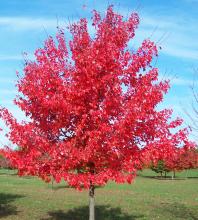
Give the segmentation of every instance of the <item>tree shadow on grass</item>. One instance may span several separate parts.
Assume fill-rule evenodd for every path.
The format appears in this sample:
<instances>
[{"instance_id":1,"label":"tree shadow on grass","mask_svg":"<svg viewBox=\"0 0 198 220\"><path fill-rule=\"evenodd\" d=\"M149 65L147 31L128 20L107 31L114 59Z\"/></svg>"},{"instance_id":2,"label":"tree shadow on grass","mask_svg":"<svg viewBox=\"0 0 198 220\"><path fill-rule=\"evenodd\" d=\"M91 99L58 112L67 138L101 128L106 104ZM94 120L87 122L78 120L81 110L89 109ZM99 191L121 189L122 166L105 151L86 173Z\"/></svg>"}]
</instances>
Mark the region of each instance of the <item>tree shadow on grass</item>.
<instances>
[{"instance_id":1,"label":"tree shadow on grass","mask_svg":"<svg viewBox=\"0 0 198 220\"><path fill-rule=\"evenodd\" d=\"M180 180L187 180L189 177L188 178L184 177L177 177L173 178L170 176L163 177L165 176L161 177L162 176L152 176L142 175L138 175L139 177L144 178L152 179L159 180L163 180L161 181L165 180L169 180L167 181L174 180L172 181L177 180L175 181Z\"/></svg>"},{"instance_id":2,"label":"tree shadow on grass","mask_svg":"<svg viewBox=\"0 0 198 220\"><path fill-rule=\"evenodd\" d=\"M52 188L50 189L57 191L55 190L64 189L73 188L67 185L53 185L49 183L48 186L48 188Z\"/></svg>"},{"instance_id":3,"label":"tree shadow on grass","mask_svg":"<svg viewBox=\"0 0 198 220\"><path fill-rule=\"evenodd\" d=\"M53 186L50 182L48 185L49 189L50 188L53 190L65 189L70 188L71 189L75 189L75 187L70 186L66 184L65 185L53 184ZM103 188L103 186L95 186L96 190L98 188Z\"/></svg>"},{"instance_id":4,"label":"tree shadow on grass","mask_svg":"<svg viewBox=\"0 0 198 220\"><path fill-rule=\"evenodd\" d=\"M187 177L187 179L198 179L198 177L194 177L190 176L192 177Z\"/></svg>"},{"instance_id":5,"label":"tree shadow on grass","mask_svg":"<svg viewBox=\"0 0 198 220\"><path fill-rule=\"evenodd\" d=\"M145 178L154 179L158 176L154 176L144 175L139 175L138 173L138 177Z\"/></svg>"},{"instance_id":6,"label":"tree shadow on grass","mask_svg":"<svg viewBox=\"0 0 198 220\"><path fill-rule=\"evenodd\" d=\"M16 215L18 214L17 207L11 204L10 203L19 198L20 198L24 197L22 195L14 194L4 193L0 193L0 218L4 218L10 215Z\"/></svg>"},{"instance_id":7,"label":"tree shadow on grass","mask_svg":"<svg viewBox=\"0 0 198 220\"><path fill-rule=\"evenodd\" d=\"M14 172L12 172L2 171L1 170L0 175L5 176L17 176L18 175L17 172L12 171Z\"/></svg>"},{"instance_id":8,"label":"tree shadow on grass","mask_svg":"<svg viewBox=\"0 0 198 220\"><path fill-rule=\"evenodd\" d=\"M192 220L198 220L198 211L195 206L194 208L193 208L185 206L184 204L176 203L163 203L161 207L160 208L163 212L165 214L168 216L170 216L170 215L176 219L187 220L185 219Z\"/></svg>"},{"instance_id":9,"label":"tree shadow on grass","mask_svg":"<svg viewBox=\"0 0 198 220\"><path fill-rule=\"evenodd\" d=\"M143 215L130 215L121 211L121 210L119 207L113 208L109 206L96 206L95 214L97 220L135 220L144 217ZM61 210L56 211L48 213L49 217L41 219L42 220L85 220L89 219L89 212L88 214L89 209L88 206L85 206L73 209L72 209L66 212L64 212Z\"/></svg>"}]
</instances>

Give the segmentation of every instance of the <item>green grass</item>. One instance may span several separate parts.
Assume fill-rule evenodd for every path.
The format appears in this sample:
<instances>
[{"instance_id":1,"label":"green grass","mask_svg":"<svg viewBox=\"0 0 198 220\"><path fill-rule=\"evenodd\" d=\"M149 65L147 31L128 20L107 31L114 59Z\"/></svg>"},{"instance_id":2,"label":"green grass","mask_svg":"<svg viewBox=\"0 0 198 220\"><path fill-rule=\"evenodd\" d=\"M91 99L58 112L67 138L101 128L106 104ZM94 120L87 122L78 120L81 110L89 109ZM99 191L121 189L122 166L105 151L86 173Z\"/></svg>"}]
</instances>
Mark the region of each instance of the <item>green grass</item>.
<instances>
[{"instance_id":1,"label":"green grass","mask_svg":"<svg viewBox=\"0 0 198 220\"><path fill-rule=\"evenodd\" d=\"M154 174L150 169L139 173L139 175L132 185L118 185L111 182L106 187L96 189L96 220L151 220L149 219L172 220L194 220L198 219L198 174L197 170L190 170L187 174L190 178L185 179L186 173L177 173L178 180L164 180L153 178ZM36 178L30 177L19 177L15 175L15 171L0 170L0 219L19 220L71 220L88 220L88 191L78 192L62 183L58 185L54 183L54 189L51 188L51 184L44 183Z\"/></svg>"},{"instance_id":2,"label":"green grass","mask_svg":"<svg viewBox=\"0 0 198 220\"><path fill-rule=\"evenodd\" d=\"M190 170L185 170L180 172L176 172L176 180L188 178L198 178L198 169L194 169ZM161 178L160 175L161 174L157 174L153 171L149 169L145 169L147 170L139 171L138 175L144 177L149 177L147 178L151 177L160 179L158 178ZM166 179L170 179L172 178L172 174L174 173L170 172L166 174L168 175L167 176ZM163 173L163 177L164 179L164 175Z\"/></svg>"}]
</instances>

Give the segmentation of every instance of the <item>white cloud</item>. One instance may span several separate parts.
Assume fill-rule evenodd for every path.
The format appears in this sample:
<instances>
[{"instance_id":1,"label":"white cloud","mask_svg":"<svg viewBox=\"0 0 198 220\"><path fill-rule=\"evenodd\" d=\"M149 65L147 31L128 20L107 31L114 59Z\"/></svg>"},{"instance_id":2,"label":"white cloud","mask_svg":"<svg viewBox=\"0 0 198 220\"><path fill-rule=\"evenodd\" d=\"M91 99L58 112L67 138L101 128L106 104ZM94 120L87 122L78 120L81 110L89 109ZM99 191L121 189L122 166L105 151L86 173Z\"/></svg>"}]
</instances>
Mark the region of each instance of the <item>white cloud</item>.
<instances>
[{"instance_id":1,"label":"white cloud","mask_svg":"<svg viewBox=\"0 0 198 220\"><path fill-rule=\"evenodd\" d=\"M174 78L176 79L173 79L169 82L173 85L184 86L190 86L195 82L192 80L181 78Z\"/></svg>"},{"instance_id":2,"label":"white cloud","mask_svg":"<svg viewBox=\"0 0 198 220\"><path fill-rule=\"evenodd\" d=\"M160 16L146 15L142 15L142 18L140 22L140 27L136 32L136 36L135 41L139 45L142 41L142 40L146 38L150 38L156 42L162 47L162 53L175 57L192 59L198 61L198 36L197 21L193 19L189 18L188 20L179 16L172 16L166 15Z\"/></svg>"},{"instance_id":3,"label":"white cloud","mask_svg":"<svg viewBox=\"0 0 198 220\"><path fill-rule=\"evenodd\" d=\"M16 78L0 77L0 83L4 83L15 84Z\"/></svg>"},{"instance_id":4,"label":"white cloud","mask_svg":"<svg viewBox=\"0 0 198 220\"><path fill-rule=\"evenodd\" d=\"M27 54L27 56L26 57L22 55L24 54L14 55L4 55L0 54L0 61L14 60L15 62L15 60L18 61L22 61L26 58L28 59L31 60L35 60L35 58L33 54Z\"/></svg>"},{"instance_id":5,"label":"white cloud","mask_svg":"<svg viewBox=\"0 0 198 220\"><path fill-rule=\"evenodd\" d=\"M0 95L9 95L7 94L15 95L17 91L13 89L0 89Z\"/></svg>"},{"instance_id":6,"label":"white cloud","mask_svg":"<svg viewBox=\"0 0 198 220\"><path fill-rule=\"evenodd\" d=\"M13 105L13 100L7 99L3 99L5 100L0 100L0 105L4 106L8 106Z\"/></svg>"},{"instance_id":7,"label":"white cloud","mask_svg":"<svg viewBox=\"0 0 198 220\"><path fill-rule=\"evenodd\" d=\"M150 36L155 42L159 41L159 43L163 48L162 52L168 55L183 58L187 58L191 59L198 60L198 45L197 41L198 35L197 25L197 21L192 19L188 19L188 24L186 19L179 16L175 16L165 15L161 16L145 15L143 14L141 17L140 27L137 31L136 37L139 38L134 41L139 43L144 39ZM57 24L62 27L67 27L68 23L67 19L58 19L60 20L50 18L18 17L0 17L0 26L9 29L16 31L20 31L41 30L44 28L49 29L56 29ZM23 60L22 55L0 55L0 60ZM93 34L92 26L91 28L89 24L89 31ZM126 14L124 9L120 11L122 14ZM75 22L76 20L75 18L70 22Z\"/></svg>"},{"instance_id":8,"label":"white cloud","mask_svg":"<svg viewBox=\"0 0 198 220\"><path fill-rule=\"evenodd\" d=\"M198 3L198 0L184 0L185 2L190 3Z\"/></svg>"},{"instance_id":9,"label":"white cloud","mask_svg":"<svg viewBox=\"0 0 198 220\"><path fill-rule=\"evenodd\" d=\"M193 85L197 82L197 80L184 78L180 77L181 78L177 77L165 77L160 75L159 78L160 82L162 80L170 80L170 85L173 86L171 85L178 86L189 86L189 87Z\"/></svg>"},{"instance_id":10,"label":"white cloud","mask_svg":"<svg viewBox=\"0 0 198 220\"><path fill-rule=\"evenodd\" d=\"M21 56L17 55L0 55L0 59L1 61L12 60L18 60L16 61L20 60L19 61L23 59L22 54Z\"/></svg>"},{"instance_id":11,"label":"white cloud","mask_svg":"<svg viewBox=\"0 0 198 220\"><path fill-rule=\"evenodd\" d=\"M64 26L64 27L66 26L66 22L62 20L57 19L43 18L25 17L0 17L0 26L3 27L14 30L22 31L25 30L41 29L45 28L49 29L53 29L57 27L57 25Z\"/></svg>"}]
</instances>

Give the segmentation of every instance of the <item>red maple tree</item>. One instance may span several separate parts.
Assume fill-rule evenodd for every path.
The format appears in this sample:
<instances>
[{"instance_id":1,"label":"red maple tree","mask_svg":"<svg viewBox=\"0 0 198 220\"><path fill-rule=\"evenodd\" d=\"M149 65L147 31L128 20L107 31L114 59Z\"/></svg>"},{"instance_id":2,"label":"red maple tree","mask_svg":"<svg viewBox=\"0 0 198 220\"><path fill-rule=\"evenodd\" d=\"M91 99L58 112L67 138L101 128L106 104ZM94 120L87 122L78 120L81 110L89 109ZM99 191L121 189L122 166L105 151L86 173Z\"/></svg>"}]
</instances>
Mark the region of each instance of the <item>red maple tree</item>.
<instances>
[{"instance_id":1,"label":"red maple tree","mask_svg":"<svg viewBox=\"0 0 198 220\"><path fill-rule=\"evenodd\" d=\"M178 162L177 160L177 164L178 170L193 169L194 169L198 168L198 153L197 149L188 149L190 150L186 150L181 153Z\"/></svg>"},{"instance_id":2,"label":"red maple tree","mask_svg":"<svg viewBox=\"0 0 198 220\"><path fill-rule=\"evenodd\" d=\"M172 178L175 177L175 173L178 171L181 171L189 169L194 169L198 167L198 154L196 148L189 148L185 146L182 148L175 148L174 152L170 158L166 158L165 163L166 170L173 171L173 175Z\"/></svg>"},{"instance_id":3,"label":"red maple tree","mask_svg":"<svg viewBox=\"0 0 198 220\"><path fill-rule=\"evenodd\" d=\"M184 155L189 149L184 146L185 147L179 148L175 147L175 149L173 151L172 156L167 158L167 156L164 160L166 169L170 172L171 171L173 172L172 177L172 179L176 177L176 173L177 171L181 171L185 169L184 164L181 163L181 159L182 155Z\"/></svg>"},{"instance_id":4,"label":"red maple tree","mask_svg":"<svg viewBox=\"0 0 198 220\"><path fill-rule=\"evenodd\" d=\"M167 156L167 153L158 154L158 156L153 158L151 153L150 156L151 159L150 162L148 158L144 158L143 165L144 168L150 168L156 172L160 172L162 177L162 173L164 172L166 178L166 173L172 171L173 173L172 178L174 177L175 179L175 173L178 172L189 169L194 169L198 168L198 153L195 144L191 143L190 145L189 142L187 146L179 147L173 146L170 148L172 152L171 155ZM153 162L152 158L153 159L155 160ZM157 158L158 160L155 159Z\"/></svg>"},{"instance_id":5,"label":"red maple tree","mask_svg":"<svg viewBox=\"0 0 198 220\"><path fill-rule=\"evenodd\" d=\"M5 149L0 149L0 168L7 169L13 169L14 168L11 163L9 159L6 157L7 153L6 153Z\"/></svg>"},{"instance_id":6,"label":"red maple tree","mask_svg":"<svg viewBox=\"0 0 198 220\"><path fill-rule=\"evenodd\" d=\"M69 185L79 189L83 187L89 189L90 201L90 220L94 215L93 203L94 191L94 186L106 184L109 179L118 183L131 182L136 174L136 170L141 168L143 159L152 157L156 161L162 153L170 158L174 146L189 145L187 137L188 131L184 129L172 134L171 129L177 127L182 123L180 119L170 122L172 110L166 110L157 111L156 107L163 99L163 95L169 90L169 81L158 81L158 69L152 66L152 60L158 53L156 44L148 39L144 40L141 46L136 50L127 47L128 42L134 38L135 30L140 22L137 13L132 13L127 20L113 11L113 7L109 6L103 19L97 11L93 11L92 25L95 29L95 37L91 37L88 32L88 23L85 18L69 26L72 37L67 47L63 29L59 29L55 40L51 36L46 40L43 48L39 48L35 52L36 61L26 61L24 68L24 74L20 76L17 85L19 94L14 103L30 118L26 121L19 122L5 108L1 108L0 115L9 127L10 131L7 135L11 142L21 147L16 151L10 151L8 156L18 169L20 175L36 175L48 182L52 177L59 183L63 178Z\"/></svg>"}]
</instances>

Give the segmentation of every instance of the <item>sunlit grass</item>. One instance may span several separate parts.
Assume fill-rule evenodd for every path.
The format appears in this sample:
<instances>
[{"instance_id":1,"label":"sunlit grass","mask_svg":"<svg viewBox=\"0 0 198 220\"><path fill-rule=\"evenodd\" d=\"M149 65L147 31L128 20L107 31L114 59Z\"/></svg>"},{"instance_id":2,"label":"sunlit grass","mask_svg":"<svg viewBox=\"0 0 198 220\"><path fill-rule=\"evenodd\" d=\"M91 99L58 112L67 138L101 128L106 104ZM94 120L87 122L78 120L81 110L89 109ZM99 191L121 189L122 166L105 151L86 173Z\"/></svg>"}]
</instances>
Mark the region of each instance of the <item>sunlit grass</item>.
<instances>
[{"instance_id":1,"label":"sunlit grass","mask_svg":"<svg viewBox=\"0 0 198 220\"><path fill-rule=\"evenodd\" d=\"M168 220L177 219L197 220L198 215L198 174L197 170L190 170L187 174L190 178L185 179L186 175L185 171L176 175L180 178L176 180L163 180L152 178L156 174L149 170L140 172L140 176L137 177L132 185L118 185L111 182L107 186L96 189L96 220L111 220L156 219ZM34 177L24 177L20 178L12 171L0 170L0 218L13 220L17 219L26 220L53 219L57 220L61 219L68 220L88 220L88 191L79 192L69 187L63 182L60 184L54 184L53 189L51 184L47 184Z\"/></svg>"}]
</instances>

